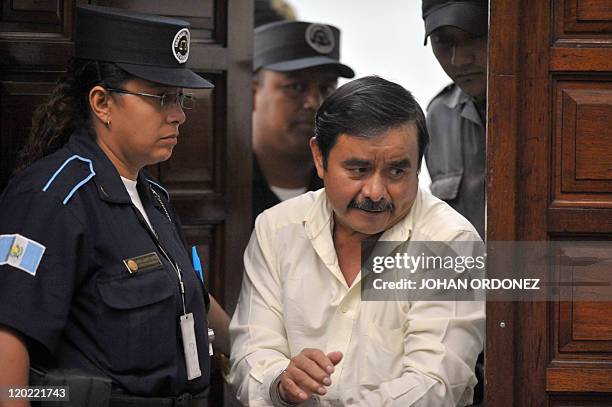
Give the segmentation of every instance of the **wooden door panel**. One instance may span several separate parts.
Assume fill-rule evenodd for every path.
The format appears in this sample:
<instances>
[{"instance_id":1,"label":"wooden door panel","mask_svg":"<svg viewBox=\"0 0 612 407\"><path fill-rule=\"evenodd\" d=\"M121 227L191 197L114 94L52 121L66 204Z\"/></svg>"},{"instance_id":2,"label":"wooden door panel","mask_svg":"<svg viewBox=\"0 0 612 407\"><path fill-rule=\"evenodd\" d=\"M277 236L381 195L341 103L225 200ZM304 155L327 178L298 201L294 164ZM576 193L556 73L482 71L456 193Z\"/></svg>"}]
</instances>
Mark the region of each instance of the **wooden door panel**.
<instances>
[{"instance_id":1,"label":"wooden door panel","mask_svg":"<svg viewBox=\"0 0 612 407\"><path fill-rule=\"evenodd\" d=\"M604 22L612 20L612 3L604 0L579 0L576 2L577 16L577 20L582 21L604 21Z\"/></svg>"},{"instance_id":2,"label":"wooden door panel","mask_svg":"<svg viewBox=\"0 0 612 407\"><path fill-rule=\"evenodd\" d=\"M3 71L22 66L39 67L47 67L54 66L61 69L74 53L74 45L71 40L73 13L72 0L42 1L27 1L23 2L3 0L0 18L0 67Z\"/></svg>"},{"instance_id":3,"label":"wooden door panel","mask_svg":"<svg viewBox=\"0 0 612 407\"><path fill-rule=\"evenodd\" d=\"M555 140L555 181L556 187L554 200L579 201L581 205L585 205L585 201L592 201L592 205L612 207L612 136L610 132L610 117L612 117L612 81L587 81L555 80L555 96L556 100L554 113L556 133Z\"/></svg>"},{"instance_id":4,"label":"wooden door panel","mask_svg":"<svg viewBox=\"0 0 612 407\"><path fill-rule=\"evenodd\" d=\"M3 1L2 6L2 19L0 25L0 31L7 31L37 33L60 33L64 31L64 27L70 27L70 23L64 20L72 14L64 13L66 1L60 0L44 0L40 1L30 0L14 0L12 1Z\"/></svg>"},{"instance_id":5,"label":"wooden door panel","mask_svg":"<svg viewBox=\"0 0 612 407\"><path fill-rule=\"evenodd\" d=\"M568 363L552 367L547 368L547 372L546 391L553 393L582 393L583 400L590 400L595 399L586 393L609 393L612 385L612 377L608 368L599 368L594 365L577 362L572 364ZM602 404L594 404L600 406L610 406L610 395L606 401Z\"/></svg>"},{"instance_id":6,"label":"wooden door panel","mask_svg":"<svg viewBox=\"0 0 612 407\"><path fill-rule=\"evenodd\" d=\"M609 396L601 395L594 395L586 397L582 397L578 395L565 396L559 395L552 395L551 400L550 407L594 407L609 406Z\"/></svg>"},{"instance_id":7,"label":"wooden door panel","mask_svg":"<svg viewBox=\"0 0 612 407\"><path fill-rule=\"evenodd\" d=\"M0 191L8 183L17 157L16 152L22 148L31 128L32 115L37 106L47 98L54 86L54 82L48 82L49 75L28 75L28 79L24 78L0 82L0 132L1 136L0 142Z\"/></svg>"},{"instance_id":8,"label":"wooden door panel","mask_svg":"<svg viewBox=\"0 0 612 407\"><path fill-rule=\"evenodd\" d=\"M553 337L552 362L581 360L586 361L598 361L604 364L606 368L612 369L612 317L610 311L612 302L573 302L567 301L553 304L554 309L552 321Z\"/></svg>"},{"instance_id":9,"label":"wooden door panel","mask_svg":"<svg viewBox=\"0 0 612 407\"><path fill-rule=\"evenodd\" d=\"M555 6L557 25L557 29L561 28L564 33L581 33L585 32L594 33L612 33L612 4L606 0L564 0L555 2Z\"/></svg>"},{"instance_id":10,"label":"wooden door panel","mask_svg":"<svg viewBox=\"0 0 612 407\"><path fill-rule=\"evenodd\" d=\"M218 192L220 186L216 182L219 178L217 160L221 155L222 150L215 150L215 144L224 144L219 140L215 140L213 127L216 107L215 94L214 90L205 89L203 90L190 90L197 98L196 107L192 110L186 111L187 120L180 128L179 142L174 149L172 159L160 164L160 179L168 189L176 190L176 194L187 193L194 195L200 195ZM223 116L217 118L223 121Z\"/></svg>"},{"instance_id":11,"label":"wooden door panel","mask_svg":"<svg viewBox=\"0 0 612 407\"><path fill-rule=\"evenodd\" d=\"M606 0L549 0L537 1L491 0L487 126L488 131L487 236L488 240L557 240L574 241L609 240L612 235L612 60L612 3ZM521 406L608 406L612 395L612 297L601 287L584 285L594 279L612 282L612 270L608 266L583 268L564 277L565 282L583 284L560 288L574 301L487 304L487 405ZM587 295L596 296L607 301L583 301ZM497 359L503 361L503 373L498 372ZM514 355L506 356L509 341Z\"/></svg>"},{"instance_id":12,"label":"wooden door panel","mask_svg":"<svg viewBox=\"0 0 612 407\"><path fill-rule=\"evenodd\" d=\"M573 336L575 340L596 341L607 341L607 352L612 354L612 302L573 302Z\"/></svg>"}]
</instances>

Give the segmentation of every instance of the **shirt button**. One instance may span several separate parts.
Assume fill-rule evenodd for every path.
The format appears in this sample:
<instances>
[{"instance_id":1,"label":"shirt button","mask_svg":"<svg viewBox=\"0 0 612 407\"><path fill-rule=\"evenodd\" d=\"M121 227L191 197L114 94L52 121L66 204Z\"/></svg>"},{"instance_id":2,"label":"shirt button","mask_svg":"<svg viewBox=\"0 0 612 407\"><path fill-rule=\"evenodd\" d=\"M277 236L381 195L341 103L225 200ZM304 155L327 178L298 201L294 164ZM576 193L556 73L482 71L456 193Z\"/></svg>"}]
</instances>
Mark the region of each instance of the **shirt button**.
<instances>
[{"instance_id":1,"label":"shirt button","mask_svg":"<svg viewBox=\"0 0 612 407\"><path fill-rule=\"evenodd\" d=\"M346 306L342 306L341 308L341 312L344 314L346 314L348 312L348 308Z\"/></svg>"}]
</instances>

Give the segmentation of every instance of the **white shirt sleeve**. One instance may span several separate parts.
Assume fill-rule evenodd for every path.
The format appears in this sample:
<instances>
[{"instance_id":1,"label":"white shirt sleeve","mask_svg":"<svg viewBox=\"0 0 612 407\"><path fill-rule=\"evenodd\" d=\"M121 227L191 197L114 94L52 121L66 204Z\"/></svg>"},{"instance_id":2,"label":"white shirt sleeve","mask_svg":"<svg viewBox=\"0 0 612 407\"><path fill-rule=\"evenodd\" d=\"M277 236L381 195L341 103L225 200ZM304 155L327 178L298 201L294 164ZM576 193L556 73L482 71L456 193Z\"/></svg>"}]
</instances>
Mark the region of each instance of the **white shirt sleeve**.
<instances>
[{"instance_id":1,"label":"white shirt sleeve","mask_svg":"<svg viewBox=\"0 0 612 407\"><path fill-rule=\"evenodd\" d=\"M245 405L256 406L271 405L269 386L289 363L289 350L284 327L281 300L281 287L277 262L272 258L273 252L261 246L268 240L261 239L260 216L244 255L245 272L239 301L230 325L230 333L232 342L231 367L229 382L236 388L239 400Z\"/></svg>"}]
</instances>

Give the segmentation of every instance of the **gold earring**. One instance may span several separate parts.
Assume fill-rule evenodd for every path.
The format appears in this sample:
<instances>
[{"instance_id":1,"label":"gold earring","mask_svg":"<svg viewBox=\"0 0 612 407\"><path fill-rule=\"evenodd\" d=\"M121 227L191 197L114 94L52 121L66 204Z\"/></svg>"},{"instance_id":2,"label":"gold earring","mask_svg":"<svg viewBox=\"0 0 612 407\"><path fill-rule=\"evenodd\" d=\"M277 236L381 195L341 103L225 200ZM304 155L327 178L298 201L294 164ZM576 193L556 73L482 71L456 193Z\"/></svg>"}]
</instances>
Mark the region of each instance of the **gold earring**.
<instances>
[{"instance_id":1,"label":"gold earring","mask_svg":"<svg viewBox=\"0 0 612 407\"><path fill-rule=\"evenodd\" d=\"M107 118L106 125L106 127L110 129L110 125L111 123L110 118L111 117Z\"/></svg>"}]
</instances>

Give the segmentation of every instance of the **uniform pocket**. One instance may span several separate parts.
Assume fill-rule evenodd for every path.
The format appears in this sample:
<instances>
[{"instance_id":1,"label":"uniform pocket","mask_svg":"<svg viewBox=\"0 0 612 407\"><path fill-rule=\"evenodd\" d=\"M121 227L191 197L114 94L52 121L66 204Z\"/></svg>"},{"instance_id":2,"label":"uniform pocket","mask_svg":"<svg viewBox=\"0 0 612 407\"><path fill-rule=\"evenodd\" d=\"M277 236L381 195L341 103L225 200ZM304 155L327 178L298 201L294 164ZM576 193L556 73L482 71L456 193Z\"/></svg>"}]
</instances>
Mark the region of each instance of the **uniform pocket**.
<instances>
[{"instance_id":1,"label":"uniform pocket","mask_svg":"<svg viewBox=\"0 0 612 407\"><path fill-rule=\"evenodd\" d=\"M438 198L442 200L448 201L453 200L457 197L458 192L461 182L463 174L462 172L457 172L459 173L446 174L442 176L438 177L434 180L432 180L431 189L432 194Z\"/></svg>"},{"instance_id":2,"label":"uniform pocket","mask_svg":"<svg viewBox=\"0 0 612 407\"><path fill-rule=\"evenodd\" d=\"M162 267L157 269L131 275L127 274L123 277L108 280L98 279L97 286L101 300L99 308L98 319L103 350L109 361L111 371L124 371L138 369L148 370L171 363L176 359L177 347L176 339L177 315L174 294L174 283Z\"/></svg>"},{"instance_id":3,"label":"uniform pocket","mask_svg":"<svg viewBox=\"0 0 612 407\"><path fill-rule=\"evenodd\" d=\"M392 329L382 327L372 322L369 322L367 331L364 342L363 362L360 371L360 384L368 386L378 387L383 382L399 377L402 374L404 349L404 334L401 327Z\"/></svg>"}]
</instances>

